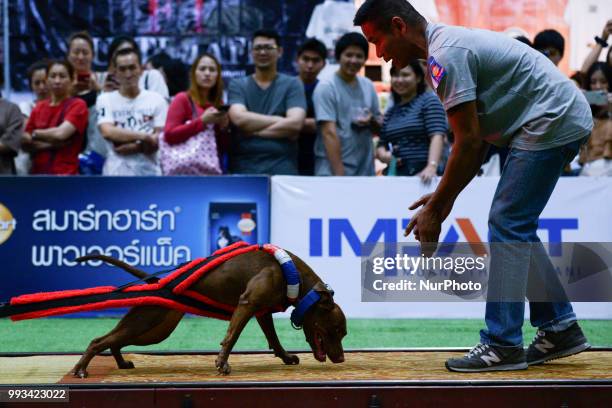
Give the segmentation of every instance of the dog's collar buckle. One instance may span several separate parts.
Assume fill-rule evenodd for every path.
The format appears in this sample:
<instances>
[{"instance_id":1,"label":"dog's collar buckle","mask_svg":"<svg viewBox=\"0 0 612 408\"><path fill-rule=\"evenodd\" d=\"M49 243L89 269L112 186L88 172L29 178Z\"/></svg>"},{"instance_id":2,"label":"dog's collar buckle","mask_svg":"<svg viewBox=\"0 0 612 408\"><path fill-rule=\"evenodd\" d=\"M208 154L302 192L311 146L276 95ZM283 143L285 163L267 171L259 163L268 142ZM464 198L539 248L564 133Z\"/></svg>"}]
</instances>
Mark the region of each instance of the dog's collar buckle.
<instances>
[{"instance_id":1,"label":"dog's collar buckle","mask_svg":"<svg viewBox=\"0 0 612 408\"><path fill-rule=\"evenodd\" d=\"M301 330L303 323L305 314L314 304L320 300L321 296L312 288L298 303L295 307L291 314L290 320L293 328L297 330Z\"/></svg>"}]
</instances>

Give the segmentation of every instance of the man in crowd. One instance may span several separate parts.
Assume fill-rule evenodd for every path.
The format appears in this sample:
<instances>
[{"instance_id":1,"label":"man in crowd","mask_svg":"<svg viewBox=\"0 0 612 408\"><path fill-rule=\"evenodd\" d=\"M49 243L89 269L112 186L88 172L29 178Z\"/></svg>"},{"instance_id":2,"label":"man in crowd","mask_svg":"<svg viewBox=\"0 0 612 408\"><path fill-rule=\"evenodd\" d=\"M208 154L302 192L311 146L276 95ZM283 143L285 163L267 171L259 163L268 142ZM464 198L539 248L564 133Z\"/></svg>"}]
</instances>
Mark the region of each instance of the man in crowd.
<instances>
[{"instance_id":1,"label":"man in crowd","mask_svg":"<svg viewBox=\"0 0 612 408\"><path fill-rule=\"evenodd\" d=\"M558 66L563 57L564 53L565 40L559 32L553 29L549 29L542 31L535 36L533 44L533 48L541 52L551 60L555 66Z\"/></svg>"},{"instance_id":2,"label":"man in crowd","mask_svg":"<svg viewBox=\"0 0 612 408\"><path fill-rule=\"evenodd\" d=\"M145 175L160 175L161 171L157 160L158 140L159 134L164 126L168 107L166 101L156 92L140 89L139 80L142 70L139 50L128 48L117 52L113 57L116 78L119 84L118 90L101 94L98 98L96 108L98 112L98 125L103 136L111 145L103 169L103 175L120 175L124 176Z\"/></svg>"},{"instance_id":3,"label":"man in crowd","mask_svg":"<svg viewBox=\"0 0 612 408\"><path fill-rule=\"evenodd\" d=\"M314 92L313 99L318 127L318 136L315 143L315 175L358 176L371 176L375 174L372 136L380 127L380 116L378 100L373 84L368 78L358 75L366 60L368 53L368 43L360 33L350 32L340 37L335 46L335 56L340 68L329 81L324 81L318 85Z\"/></svg>"},{"instance_id":4,"label":"man in crowd","mask_svg":"<svg viewBox=\"0 0 612 408\"><path fill-rule=\"evenodd\" d=\"M471 372L524 369L532 365L578 353L590 347L578 324L570 302L559 297L545 302L530 297L531 324L539 329L526 354L523 348L524 299L527 293L528 279L557 275L537 235L538 219L547 202L564 167L576 154L589 135L593 126L589 106L579 89L542 54L500 33L429 23L406 0L367 0L357 12L354 23L361 26L368 40L376 45L377 55L401 69L412 58L427 59L429 69L428 79L444 104L454 136L454 143L445 172L435 192L422 197L409 208L419 210L412 218L405 231L406 236L413 231L426 256L432 255L438 242L442 223L448 216L459 194L478 172L489 143L511 147L489 212L489 239L492 244L485 320L488 329L481 331L481 342L462 358L450 358L445 365L451 371ZM545 281L544 291L554 289L553 282Z\"/></svg>"},{"instance_id":5,"label":"man in crowd","mask_svg":"<svg viewBox=\"0 0 612 408\"><path fill-rule=\"evenodd\" d=\"M325 65L325 59L327 55L327 50L324 44L315 38L310 38L303 43L298 50L297 59L298 75L303 84L307 103L307 107L306 118L300 136L298 144L298 169L300 175L314 175L314 147L317 131L314 107L313 102L313 93L319 81L317 77Z\"/></svg>"},{"instance_id":6,"label":"man in crowd","mask_svg":"<svg viewBox=\"0 0 612 408\"><path fill-rule=\"evenodd\" d=\"M238 174L298 175L297 154L297 140L305 119L306 103L303 86L298 79L277 72L277 63L282 55L278 33L271 30L259 30L253 34L252 49L252 56L255 66L255 73L249 76L232 80L229 89L230 119L237 129L232 136L232 150L230 158L230 172Z\"/></svg>"},{"instance_id":7,"label":"man in crowd","mask_svg":"<svg viewBox=\"0 0 612 408\"><path fill-rule=\"evenodd\" d=\"M0 174L15 174L15 167L14 158L17 156L21 143L23 127L23 117L18 106L6 100L0 94ZM0 87L3 79L3 66L0 64Z\"/></svg>"}]
</instances>

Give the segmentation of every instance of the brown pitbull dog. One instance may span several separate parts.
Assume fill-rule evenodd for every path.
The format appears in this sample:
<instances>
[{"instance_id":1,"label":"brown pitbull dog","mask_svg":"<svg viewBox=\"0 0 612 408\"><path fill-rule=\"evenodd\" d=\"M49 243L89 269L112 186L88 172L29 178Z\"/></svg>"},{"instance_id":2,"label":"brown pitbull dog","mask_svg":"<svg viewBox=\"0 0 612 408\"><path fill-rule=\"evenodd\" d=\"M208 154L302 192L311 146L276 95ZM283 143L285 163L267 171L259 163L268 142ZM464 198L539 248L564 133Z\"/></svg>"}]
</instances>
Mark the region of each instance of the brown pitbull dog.
<instances>
[{"instance_id":1,"label":"brown pitbull dog","mask_svg":"<svg viewBox=\"0 0 612 408\"><path fill-rule=\"evenodd\" d=\"M256 313L286 303L287 284L280 266L275 257L263 251L254 251L238 255L226 261L202 276L190 289L221 303L236 306L216 361L216 367L219 374L226 375L232 371L227 358L246 324ZM75 377L87 377L87 367L93 357L109 348L120 369L134 368L134 363L124 360L120 351L124 346L135 345L142 346L160 343L172 333L183 316L183 312L158 306L135 306L119 321L116 327L107 334L93 340L72 371ZM305 262L288 251L300 275L300 288L298 300L303 298L312 288L321 298L304 314L303 327L305 336L317 361L324 362L327 355L334 364L345 361L341 340L347 333L345 317L341 309L334 301L330 290ZM298 356L288 353L281 344L276 333L271 312L256 318L267 339L269 347L285 364L292 365L300 363ZM147 274L119 260L102 255L89 255L76 260L80 262L94 259L101 260L120 267L133 275L153 284L158 278L147 278Z\"/></svg>"}]
</instances>

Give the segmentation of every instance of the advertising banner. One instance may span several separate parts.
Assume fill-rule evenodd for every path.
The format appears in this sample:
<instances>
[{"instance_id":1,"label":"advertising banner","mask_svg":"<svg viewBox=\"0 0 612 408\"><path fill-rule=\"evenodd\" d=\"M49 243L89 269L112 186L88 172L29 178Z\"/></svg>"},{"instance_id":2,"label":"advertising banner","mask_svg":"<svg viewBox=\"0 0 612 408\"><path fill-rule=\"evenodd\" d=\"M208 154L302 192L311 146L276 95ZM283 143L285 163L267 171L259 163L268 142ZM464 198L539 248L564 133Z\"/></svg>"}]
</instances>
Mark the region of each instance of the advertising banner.
<instances>
[{"instance_id":1,"label":"advertising banner","mask_svg":"<svg viewBox=\"0 0 612 408\"><path fill-rule=\"evenodd\" d=\"M92 253L102 253L122 260L149 273L172 268L190 259L207 256L213 251L240 240L252 243L269 242L269 179L265 177L224 177L48 177L0 178L0 256L2 260L0 268L0 301L7 301L13 296L29 293L126 284L136 279L123 270L93 260L82 264L74 262L75 258Z\"/></svg>"},{"instance_id":2,"label":"advertising banner","mask_svg":"<svg viewBox=\"0 0 612 408\"><path fill-rule=\"evenodd\" d=\"M336 298L348 317L383 317L394 318L417 317L484 317L483 302L450 303L434 302L362 302L361 262L371 253L365 253L369 244L380 243L415 242L414 237L403 238L403 231L414 212L408 210L409 205L425 194L434 190L435 184L426 187L418 178L389 177L385 178L344 177L314 178L278 176L272 178L272 214L271 237L273 243L299 254L336 292ZM544 243L591 242L612 242L612 211L607 203L612 201L612 181L607 178L561 178L539 221L538 235ZM498 178L488 177L473 180L456 202L452 212L443 224L440 239L445 244L486 242L488 234L487 219ZM575 308L580 317L612 318L612 309L608 302L593 303L576 303ZM552 257L558 256L559 245L551 245L548 253Z\"/></svg>"}]
</instances>

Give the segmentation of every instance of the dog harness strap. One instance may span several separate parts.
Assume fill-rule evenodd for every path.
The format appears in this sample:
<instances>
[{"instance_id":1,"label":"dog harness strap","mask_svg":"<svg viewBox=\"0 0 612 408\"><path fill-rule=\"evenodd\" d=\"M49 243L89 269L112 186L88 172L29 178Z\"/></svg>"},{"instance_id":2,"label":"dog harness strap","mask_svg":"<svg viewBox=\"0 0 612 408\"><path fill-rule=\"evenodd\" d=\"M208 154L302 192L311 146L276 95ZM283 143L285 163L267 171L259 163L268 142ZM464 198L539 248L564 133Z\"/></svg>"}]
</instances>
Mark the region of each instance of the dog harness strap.
<instances>
[{"instance_id":1,"label":"dog harness strap","mask_svg":"<svg viewBox=\"0 0 612 408\"><path fill-rule=\"evenodd\" d=\"M284 250L272 244L267 244L263 245L263 250L274 256L280 265L287 283L287 295L288 301L292 304L296 302L299 295L300 281L300 276L294 263L288 253Z\"/></svg>"},{"instance_id":2,"label":"dog harness strap","mask_svg":"<svg viewBox=\"0 0 612 408\"><path fill-rule=\"evenodd\" d=\"M320 300L320 295L312 288L300 301L294 309L291 314L290 320L294 328L298 329L302 327L303 322L305 314L308 310L311 307Z\"/></svg>"},{"instance_id":3,"label":"dog harness strap","mask_svg":"<svg viewBox=\"0 0 612 408\"><path fill-rule=\"evenodd\" d=\"M160 305L182 311L227 320L231 318L235 306L222 304L190 290L191 286L205 274L229 259L245 253L262 249L274 256L281 266L287 283L287 296L291 304L296 301L299 293L300 278L294 263L287 252L273 245L252 245L240 242L215 252L210 258L200 258L179 265L167 276L154 283L136 284L139 282L169 272L168 270L161 271L148 275L143 279L119 287L111 286L84 289L31 294L13 297L9 303L0 305L0 317L10 317L13 321L54 315L118 307L128 307L142 305ZM302 306L296 315L298 323L302 321L304 313L319 299L319 295L313 292L310 303L301 301ZM266 312L284 311L288 307L286 303L265 311Z\"/></svg>"}]
</instances>

